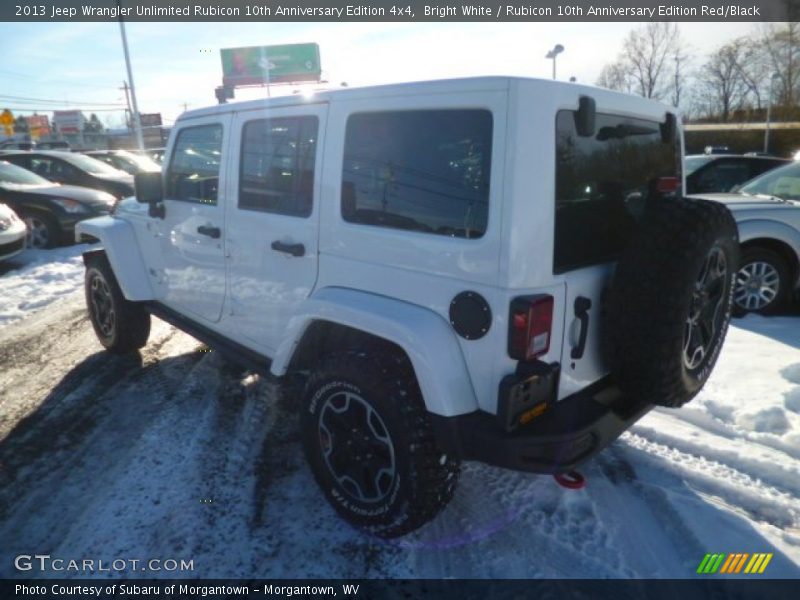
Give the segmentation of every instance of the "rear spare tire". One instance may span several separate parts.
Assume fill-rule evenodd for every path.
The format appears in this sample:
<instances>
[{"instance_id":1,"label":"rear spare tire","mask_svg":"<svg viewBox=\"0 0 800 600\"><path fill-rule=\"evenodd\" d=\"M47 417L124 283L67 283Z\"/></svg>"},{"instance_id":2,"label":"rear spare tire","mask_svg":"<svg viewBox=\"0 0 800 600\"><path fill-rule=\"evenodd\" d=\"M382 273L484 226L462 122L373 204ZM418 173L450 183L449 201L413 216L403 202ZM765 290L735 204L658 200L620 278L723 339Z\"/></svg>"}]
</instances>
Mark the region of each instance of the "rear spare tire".
<instances>
[{"instance_id":1,"label":"rear spare tire","mask_svg":"<svg viewBox=\"0 0 800 600\"><path fill-rule=\"evenodd\" d=\"M738 230L730 211L720 203L699 200L669 199L652 203L645 212L641 225L619 262L611 282L606 305L606 358L612 374L623 391L636 400L671 407L681 406L695 396L706 382L719 355L727 330L733 307L733 292L738 262Z\"/></svg>"}]
</instances>

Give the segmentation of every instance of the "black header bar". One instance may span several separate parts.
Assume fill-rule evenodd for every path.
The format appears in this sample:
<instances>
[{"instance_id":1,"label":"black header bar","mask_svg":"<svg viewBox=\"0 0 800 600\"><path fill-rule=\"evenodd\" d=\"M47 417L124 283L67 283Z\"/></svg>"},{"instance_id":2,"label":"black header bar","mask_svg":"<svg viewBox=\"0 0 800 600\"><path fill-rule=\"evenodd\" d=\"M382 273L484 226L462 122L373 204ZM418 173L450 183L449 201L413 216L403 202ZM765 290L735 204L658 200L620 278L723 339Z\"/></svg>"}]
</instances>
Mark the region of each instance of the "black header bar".
<instances>
[{"instance_id":1,"label":"black header bar","mask_svg":"<svg viewBox=\"0 0 800 600\"><path fill-rule=\"evenodd\" d=\"M468 22L643 22L652 21L765 22L800 21L800 0L469 0L154 0L122 0L118 8L116 0L3 0L0 4L0 20L34 22L117 21L120 17L127 21L212 22Z\"/></svg>"}]
</instances>

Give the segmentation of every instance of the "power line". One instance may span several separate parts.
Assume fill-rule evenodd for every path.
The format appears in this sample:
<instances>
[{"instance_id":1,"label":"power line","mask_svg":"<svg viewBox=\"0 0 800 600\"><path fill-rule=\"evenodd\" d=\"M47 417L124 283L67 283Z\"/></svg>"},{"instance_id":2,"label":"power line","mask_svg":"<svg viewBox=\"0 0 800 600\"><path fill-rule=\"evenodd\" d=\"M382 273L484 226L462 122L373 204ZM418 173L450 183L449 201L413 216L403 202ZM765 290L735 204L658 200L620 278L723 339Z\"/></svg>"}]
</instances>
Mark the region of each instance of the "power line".
<instances>
[{"instance_id":1,"label":"power line","mask_svg":"<svg viewBox=\"0 0 800 600\"><path fill-rule=\"evenodd\" d=\"M0 70L0 74L17 78L29 80L49 85L55 83L62 86L75 87L79 87L86 90L102 89L107 90L112 84L101 86L88 86L83 83L76 82L75 80L63 80L57 79L36 77L29 75L19 73L5 70Z\"/></svg>"},{"instance_id":2,"label":"power line","mask_svg":"<svg viewBox=\"0 0 800 600\"><path fill-rule=\"evenodd\" d=\"M14 101L21 101L22 103L35 102L50 104L57 104L61 105L66 104L77 104L87 106L91 105L96 106L103 106L107 107L112 106L125 106L121 103L103 102L57 100L18 96L6 95L0 94L0 99L8 99Z\"/></svg>"},{"instance_id":3,"label":"power line","mask_svg":"<svg viewBox=\"0 0 800 600\"><path fill-rule=\"evenodd\" d=\"M30 111L53 112L59 109L57 106L36 107L32 106L15 106L2 104L4 105L0 105L3 109L22 111ZM70 110L79 110L82 112L86 112L90 113L95 112L123 112L125 111L124 107L116 108L106 108L84 107L69 107Z\"/></svg>"}]
</instances>

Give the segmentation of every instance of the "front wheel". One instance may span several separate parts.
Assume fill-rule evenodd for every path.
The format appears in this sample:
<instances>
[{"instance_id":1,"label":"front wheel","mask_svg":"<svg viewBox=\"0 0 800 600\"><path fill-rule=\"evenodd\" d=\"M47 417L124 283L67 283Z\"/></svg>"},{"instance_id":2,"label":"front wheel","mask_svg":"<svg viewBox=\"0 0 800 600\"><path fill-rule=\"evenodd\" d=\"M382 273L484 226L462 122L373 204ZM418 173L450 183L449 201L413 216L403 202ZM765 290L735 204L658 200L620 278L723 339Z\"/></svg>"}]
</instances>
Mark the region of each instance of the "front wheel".
<instances>
[{"instance_id":1,"label":"front wheel","mask_svg":"<svg viewBox=\"0 0 800 600\"><path fill-rule=\"evenodd\" d=\"M150 330L150 316L141 305L125 299L105 254L91 256L87 261L85 277L85 294L89 317L99 341L109 351L116 354L125 354L139 349L147 343Z\"/></svg>"},{"instance_id":2,"label":"front wheel","mask_svg":"<svg viewBox=\"0 0 800 600\"><path fill-rule=\"evenodd\" d=\"M343 518L357 527L384 538L398 537L416 529L437 515L453 496L460 465L438 448L413 372L405 357L374 357L358 351L326 359L307 381L302 426L305 452L314 476L330 503Z\"/></svg>"},{"instance_id":3,"label":"front wheel","mask_svg":"<svg viewBox=\"0 0 800 600\"><path fill-rule=\"evenodd\" d=\"M756 248L748 248L743 251L737 276L734 294L735 307L737 315L752 312L764 314L771 314L778 311L784 307L788 301L790 294L790 270L785 260L780 255L769 249Z\"/></svg>"},{"instance_id":4,"label":"front wheel","mask_svg":"<svg viewBox=\"0 0 800 600\"><path fill-rule=\"evenodd\" d=\"M22 216L27 228L27 236L26 243L28 248L43 249L53 248L58 244L60 236L60 230L55 220L48 215L35 213L23 213Z\"/></svg>"}]
</instances>

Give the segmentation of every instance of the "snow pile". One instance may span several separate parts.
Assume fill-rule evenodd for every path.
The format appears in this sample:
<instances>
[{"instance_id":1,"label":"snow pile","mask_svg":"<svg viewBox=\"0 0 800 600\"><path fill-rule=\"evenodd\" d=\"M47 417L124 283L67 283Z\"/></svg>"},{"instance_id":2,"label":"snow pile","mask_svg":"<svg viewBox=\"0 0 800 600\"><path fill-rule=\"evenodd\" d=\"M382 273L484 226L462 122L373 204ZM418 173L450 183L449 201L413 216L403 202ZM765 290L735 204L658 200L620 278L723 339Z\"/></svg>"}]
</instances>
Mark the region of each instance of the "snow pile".
<instances>
[{"instance_id":1,"label":"snow pile","mask_svg":"<svg viewBox=\"0 0 800 600\"><path fill-rule=\"evenodd\" d=\"M46 250L28 249L16 256L0 264L0 328L26 316L81 288L83 281L83 267L81 254L89 248L87 244Z\"/></svg>"}]
</instances>

